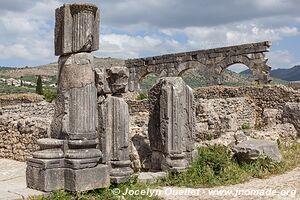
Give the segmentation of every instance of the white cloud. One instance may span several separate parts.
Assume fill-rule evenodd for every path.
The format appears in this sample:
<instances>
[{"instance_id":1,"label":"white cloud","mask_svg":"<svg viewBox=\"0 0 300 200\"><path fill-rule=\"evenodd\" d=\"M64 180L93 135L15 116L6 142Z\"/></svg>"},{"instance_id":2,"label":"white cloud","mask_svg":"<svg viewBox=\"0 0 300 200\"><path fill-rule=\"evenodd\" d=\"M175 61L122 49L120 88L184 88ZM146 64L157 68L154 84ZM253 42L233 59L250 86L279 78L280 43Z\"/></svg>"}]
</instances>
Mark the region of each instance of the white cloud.
<instances>
[{"instance_id":1,"label":"white cloud","mask_svg":"<svg viewBox=\"0 0 300 200\"><path fill-rule=\"evenodd\" d=\"M267 63L273 68L271 69L282 68L289 68L293 66L294 66L294 61L295 63L294 56L287 50L278 50L276 51L272 51L268 53L269 62Z\"/></svg>"},{"instance_id":2,"label":"white cloud","mask_svg":"<svg viewBox=\"0 0 300 200\"><path fill-rule=\"evenodd\" d=\"M125 34L103 34L100 39L100 51L96 55L103 56L107 56L125 58L130 58L143 56L143 52L150 52L167 51L168 47L173 47L179 44L174 40L164 40L156 36L133 36Z\"/></svg>"},{"instance_id":3,"label":"white cloud","mask_svg":"<svg viewBox=\"0 0 300 200\"><path fill-rule=\"evenodd\" d=\"M21 59L31 61L45 62L49 62L53 60L53 29L52 24L54 16L54 12L55 8L59 5L59 2L54 0L47 1L43 0L36 3L24 10L11 11L7 11L1 14L0 19L0 26L2 27L0 30L0 58L5 59Z\"/></svg>"},{"instance_id":4,"label":"white cloud","mask_svg":"<svg viewBox=\"0 0 300 200\"><path fill-rule=\"evenodd\" d=\"M239 24L222 25L213 27L188 27L184 29L165 29L161 31L169 36L173 36L179 33L186 35L187 39L187 46L190 48L195 49L212 48L238 44L256 42L268 40L272 41L276 41L280 40L285 37L296 36L300 33L297 27L290 27L286 26L273 28L269 28L261 25L254 24L250 22L249 23Z\"/></svg>"}]
</instances>

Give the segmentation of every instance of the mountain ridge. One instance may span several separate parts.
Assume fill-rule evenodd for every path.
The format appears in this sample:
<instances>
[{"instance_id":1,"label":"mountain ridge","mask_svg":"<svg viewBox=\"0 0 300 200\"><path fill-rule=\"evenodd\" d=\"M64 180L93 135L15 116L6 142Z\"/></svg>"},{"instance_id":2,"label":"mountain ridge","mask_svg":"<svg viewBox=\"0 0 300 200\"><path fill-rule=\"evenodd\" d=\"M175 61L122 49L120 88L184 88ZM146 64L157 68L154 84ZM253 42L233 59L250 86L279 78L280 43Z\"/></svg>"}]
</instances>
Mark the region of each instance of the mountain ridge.
<instances>
[{"instance_id":1,"label":"mountain ridge","mask_svg":"<svg viewBox=\"0 0 300 200\"><path fill-rule=\"evenodd\" d=\"M272 70L271 71L270 73L271 77L276 78L287 81L300 81L300 65L295 65L295 66L291 68L285 69L280 68ZM244 75L251 75L252 73L250 69L248 69L243 71L239 73L241 74Z\"/></svg>"}]
</instances>

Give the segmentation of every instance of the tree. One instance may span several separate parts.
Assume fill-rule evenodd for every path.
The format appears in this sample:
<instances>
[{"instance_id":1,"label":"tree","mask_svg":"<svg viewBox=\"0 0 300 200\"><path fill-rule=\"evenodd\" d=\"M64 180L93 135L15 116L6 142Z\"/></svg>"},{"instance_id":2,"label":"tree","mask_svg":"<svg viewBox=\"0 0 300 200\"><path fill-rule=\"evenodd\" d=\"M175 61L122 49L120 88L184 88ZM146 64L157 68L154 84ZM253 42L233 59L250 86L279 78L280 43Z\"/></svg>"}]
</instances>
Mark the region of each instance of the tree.
<instances>
[{"instance_id":1,"label":"tree","mask_svg":"<svg viewBox=\"0 0 300 200\"><path fill-rule=\"evenodd\" d=\"M42 80L41 76L39 75L37 79L36 88L36 93L42 95L43 95L43 91Z\"/></svg>"}]
</instances>

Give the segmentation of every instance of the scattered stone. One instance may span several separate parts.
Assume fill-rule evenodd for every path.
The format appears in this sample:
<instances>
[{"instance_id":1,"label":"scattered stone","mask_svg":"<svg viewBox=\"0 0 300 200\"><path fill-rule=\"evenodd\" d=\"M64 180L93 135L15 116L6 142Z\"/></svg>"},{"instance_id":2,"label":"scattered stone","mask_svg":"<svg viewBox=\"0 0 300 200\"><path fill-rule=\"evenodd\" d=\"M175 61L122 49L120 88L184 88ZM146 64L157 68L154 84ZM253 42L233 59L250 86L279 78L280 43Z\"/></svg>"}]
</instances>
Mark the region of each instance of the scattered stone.
<instances>
[{"instance_id":1,"label":"scattered stone","mask_svg":"<svg viewBox=\"0 0 300 200\"><path fill-rule=\"evenodd\" d=\"M294 125L298 133L298 136L300 136L300 103L286 103L284 108L283 111L283 115L284 121L290 123Z\"/></svg>"},{"instance_id":2,"label":"scattered stone","mask_svg":"<svg viewBox=\"0 0 300 200\"><path fill-rule=\"evenodd\" d=\"M154 183L161 179L166 177L167 175L167 173L165 172L141 172L140 174L139 172L138 178L138 182L142 183L146 183L149 184Z\"/></svg>"},{"instance_id":3,"label":"scattered stone","mask_svg":"<svg viewBox=\"0 0 300 200\"><path fill-rule=\"evenodd\" d=\"M234 155L238 160L243 161L251 161L256 160L261 156L265 156L269 157L272 161L276 162L280 162L282 158L277 143L273 141L251 139L246 141L238 143L238 144L233 146L232 149Z\"/></svg>"}]
</instances>

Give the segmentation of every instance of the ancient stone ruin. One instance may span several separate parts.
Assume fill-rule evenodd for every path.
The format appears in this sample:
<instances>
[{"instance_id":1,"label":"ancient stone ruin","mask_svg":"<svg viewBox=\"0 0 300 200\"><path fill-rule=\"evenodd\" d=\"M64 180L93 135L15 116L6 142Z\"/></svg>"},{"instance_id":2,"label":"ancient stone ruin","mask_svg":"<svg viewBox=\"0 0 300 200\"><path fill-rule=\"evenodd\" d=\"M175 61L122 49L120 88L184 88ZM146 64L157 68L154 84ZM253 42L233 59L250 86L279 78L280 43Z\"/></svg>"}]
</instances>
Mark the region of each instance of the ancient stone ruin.
<instances>
[{"instance_id":1,"label":"ancient stone ruin","mask_svg":"<svg viewBox=\"0 0 300 200\"><path fill-rule=\"evenodd\" d=\"M84 191L99 188L108 187L110 183L109 165L100 163L103 154L97 146L99 142L97 136L97 91L95 83L95 77L92 51L99 49L99 11L96 6L88 4L66 4L56 10L55 39L55 54L60 56L58 61L59 65L58 96L56 102L54 118L51 127L51 138L38 140L40 150L34 153L33 158L29 159L26 173L27 183L28 187L39 190L48 191L63 189L70 191Z\"/></svg>"},{"instance_id":2,"label":"ancient stone ruin","mask_svg":"<svg viewBox=\"0 0 300 200\"><path fill-rule=\"evenodd\" d=\"M181 77L168 77L164 78L161 78L155 86L150 90L149 95L150 112L148 128L149 137L151 150L152 150L151 167L152 170L164 170L175 172L180 172L186 170L190 161L192 160L192 156L194 149L194 133L195 127L194 114L195 116L194 107L194 99L192 89L188 86L185 83Z\"/></svg>"},{"instance_id":3,"label":"ancient stone ruin","mask_svg":"<svg viewBox=\"0 0 300 200\"><path fill-rule=\"evenodd\" d=\"M22 141L27 133L32 139L30 145L37 139L38 150L27 161L26 177L27 187L48 192L60 189L77 192L109 187L110 183L126 183L132 174L140 170L180 172L185 171L195 156L197 145L220 143L227 145L249 136L258 139L269 137L273 140L281 138L287 141L293 140L300 135L299 120L300 105L299 105L300 93L285 87L273 87L269 86L234 88L219 87L199 88L193 91L180 76L187 70L200 67L204 75L211 78L212 83L218 84L222 83L221 75L227 67L235 63L243 63L251 69L257 82L261 84L269 83L269 74L270 68L266 63L265 54L270 46L270 42L265 42L198 51L127 60L125 66L95 66L94 58L91 52L99 49L99 9L93 4L66 4L56 10L55 39L55 55L59 56L58 95L54 107L48 108L49 112L45 111L46 105L38 105L43 111L44 119L48 119L49 115L53 115L50 134L47 134L46 126L48 121L42 120L16 122L12 120L6 123L17 130ZM138 90L140 82L148 73L153 73L161 77L149 92L149 99L137 102L122 98L126 92ZM243 141L235 148L237 152L247 153L252 160L253 151L261 153L277 151L277 142L270 143L266 151L260 139L251 141ZM46 123L40 130L32 133L30 126L42 121ZM24 160L35 148L33 147L19 157ZM19 112L19 108L8 108L0 111L10 113L14 109ZM8 152L10 156L18 151L14 149ZM256 144L255 148L249 150L248 146ZM243 131L245 125L252 130ZM30 116L27 108L21 108ZM3 142L0 141L0 154L2 151L1 146ZM147 161L149 166L141 166ZM277 154L273 158L279 161ZM0 120L0 125L6 121Z\"/></svg>"},{"instance_id":4,"label":"ancient stone ruin","mask_svg":"<svg viewBox=\"0 0 300 200\"><path fill-rule=\"evenodd\" d=\"M129 91L136 91L140 89L140 84L145 76L153 72L158 77L163 77L167 76L172 77L181 76L186 71L190 69L198 69L205 77L209 78L210 85L222 84L221 76L225 70L227 68L231 65L238 63L246 65L252 72L256 82L259 84L266 84L270 82L269 74L271 68L265 63L269 60L265 58L265 52L268 52L271 45L271 43L267 41L258 43L247 44L211 49L163 55L159 56L126 60L126 65L129 69L130 74L129 79Z\"/></svg>"},{"instance_id":5,"label":"ancient stone ruin","mask_svg":"<svg viewBox=\"0 0 300 200\"><path fill-rule=\"evenodd\" d=\"M98 136L100 141L100 149L103 154L102 163L110 165L110 179L112 183L118 183L127 182L130 175L134 172L131 168L131 162L129 158L129 114L127 102L122 97L122 93L127 92L128 74L128 69L124 67L112 67L104 69L103 73L97 73L98 102L99 118Z\"/></svg>"}]
</instances>

